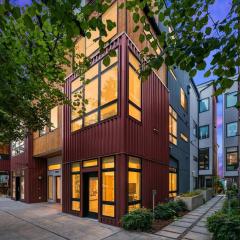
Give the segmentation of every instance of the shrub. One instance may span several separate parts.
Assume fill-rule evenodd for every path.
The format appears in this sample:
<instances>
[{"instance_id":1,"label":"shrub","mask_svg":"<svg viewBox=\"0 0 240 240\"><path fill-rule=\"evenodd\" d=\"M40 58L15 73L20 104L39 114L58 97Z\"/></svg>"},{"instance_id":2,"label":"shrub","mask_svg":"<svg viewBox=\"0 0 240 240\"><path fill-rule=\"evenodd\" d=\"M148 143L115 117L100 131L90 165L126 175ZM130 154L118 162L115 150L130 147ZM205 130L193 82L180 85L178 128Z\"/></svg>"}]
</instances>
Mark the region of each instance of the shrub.
<instances>
[{"instance_id":1,"label":"shrub","mask_svg":"<svg viewBox=\"0 0 240 240\"><path fill-rule=\"evenodd\" d=\"M153 220L153 215L150 210L149 210L145 208L139 208L141 209L137 209L129 213L122 217L121 221L122 225L123 228L127 230L138 230L145 231L151 229L152 224Z\"/></svg>"},{"instance_id":2,"label":"shrub","mask_svg":"<svg viewBox=\"0 0 240 240\"><path fill-rule=\"evenodd\" d=\"M240 215L227 214L222 211L219 211L207 219L207 226L209 231L213 233L213 239L220 240L235 240L239 239L240 231Z\"/></svg>"},{"instance_id":3,"label":"shrub","mask_svg":"<svg viewBox=\"0 0 240 240\"><path fill-rule=\"evenodd\" d=\"M232 211L232 214L240 214L239 205L239 200L236 198L232 198L234 199L229 199L228 201L227 198L224 202L223 207L222 209L224 213L228 213L229 211L229 209L231 213ZM230 206L230 209L229 208Z\"/></svg>"},{"instance_id":4,"label":"shrub","mask_svg":"<svg viewBox=\"0 0 240 240\"><path fill-rule=\"evenodd\" d=\"M171 201L165 204L171 209L175 211L176 213L182 211L182 209L180 205L179 205L177 201Z\"/></svg>"},{"instance_id":5,"label":"shrub","mask_svg":"<svg viewBox=\"0 0 240 240\"><path fill-rule=\"evenodd\" d=\"M173 218L176 214L176 211L172 209L172 208L167 205L169 204L160 204L156 206L154 210L154 215L155 219L159 219L166 220Z\"/></svg>"},{"instance_id":6,"label":"shrub","mask_svg":"<svg viewBox=\"0 0 240 240\"><path fill-rule=\"evenodd\" d=\"M194 191L181 194L182 197L191 197L196 196L202 193L201 192L200 190L196 190Z\"/></svg>"},{"instance_id":7,"label":"shrub","mask_svg":"<svg viewBox=\"0 0 240 240\"><path fill-rule=\"evenodd\" d=\"M180 200L178 200L176 201L178 205L181 209L180 211L187 211L187 207L184 201Z\"/></svg>"}]
</instances>

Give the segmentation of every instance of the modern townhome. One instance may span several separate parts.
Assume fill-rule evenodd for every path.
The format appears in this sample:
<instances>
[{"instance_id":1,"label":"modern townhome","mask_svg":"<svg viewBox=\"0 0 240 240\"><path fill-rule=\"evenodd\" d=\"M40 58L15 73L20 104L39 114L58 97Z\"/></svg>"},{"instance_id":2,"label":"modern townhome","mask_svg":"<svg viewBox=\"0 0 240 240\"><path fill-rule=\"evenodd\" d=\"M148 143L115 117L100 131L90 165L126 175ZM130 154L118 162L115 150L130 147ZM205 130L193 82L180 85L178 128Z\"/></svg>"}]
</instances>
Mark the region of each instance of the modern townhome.
<instances>
[{"instance_id":1,"label":"modern townhome","mask_svg":"<svg viewBox=\"0 0 240 240\"><path fill-rule=\"evenodd\" d=\"M235 107L238 100L238 96L237 94L239 90L238 82L235 82L232 87L225 92L223 96L223 162L224 178L236 183L239 175L238 171L239 165L239 126L238 128L239 120L239 110Z\"/></svg>"},{"instance_id":2,"label":"modern townhome","mask_svg":"<svg viewBox=\"0 0 240 240\"><path fill-rule=\"evenodd\" d=\"M10 195L10 157L10 149L8 144L1 144L0 142L0 194L9 195Z\"/></svg>"},{"instance_id":3,"label":"modern townhome","mask_svg":"<svg viewBox=\"0 0 240 240\"><path fill-rule=\"evenodd\" d=\"M190 175L190 154L189 131L190 127L189 122L189 92L190 80L189 75L185 72L176 68L174 69L169 69L168 74L168 86L170 98L169 115L169 131L170 151L169 174L169 178L171 185L169 185L170 189L169 194L170 197L175 197L179 193L187 192L190 188L190 181L189 183Z\"/></svg>"},{"instance_id":4,"label":"modern townhome","mask_svg":"<svg viewBox=\"0 0 240 240\"><path fill-rule=\"evenodd\" d=\"M57 106L51 110L51 117L52 127L46 127L41 131L30 134L28 136L24 141L13 142L11 146L11 161L12 183L12 199L19 200L30 203L46 201L53 202L61 202L61 183L62 155L62 106Z\"/></svg>"},{"instance_id":5,"label":"modern townhome","mask_svg":"<svg viewBox=\"0 0 240 240\"><path fill-rule=\"evenodd\" d=\"M198 165L199 145L198 131L199 119L199 113L198 109L199 97L199 93L197 88L195 84L191 78L190 84L189 95L189 115L190 121L189 119L190 131L190 138L189 136L190 142L190 191L192 191L197 188L198 188Z\"/></svg>"},{"instance_id":6,"label":"modern townhome","mask_svg":"<svg viewBox=\"0 0 240 240\"><path fill-rule=\"evenodd\" d=\"M197 86L200 95L199 104L199 129L198 133L199 139L199 154L198 158L199 168L199 187L211 187L213 183L213 177L217 175L218 171L217 164L218 164L217 151L218 146L217 143L217 136L216 132L217 128L216 124L217 118L216 120L217 112L217 104L216 106L218 100L216 96L213 96L214 92L215 92L215 88L211 81L204 83Z\"/></svg>"},{"instance_id":7,"label":"modern townhome","mask_svg":"<svg viewBox=\"0 0 240 240\"><path fill-rule=\"evenodd\" d=\"M141 26L138 33L133 31L135 26L133 20L132 14L125 9L119 9L117 5L124 1L113 1L110 7L101 17L105 22L108 18L117 23L117 27L110 31L104 40L109 41L104 52L99 54L98 43L94 41L98 36L97 31L93 32L90 39L81 37L76 42L76 52L85 54L91 58L91 67L85 74L85 78L91 80L87 85L83 84L79 76L67 68L67 76L64 90L67 96L74 100L79 92L83 93L84 98L88 103L75 108L68 106L60 106L52 109L51 114L52 127L46 127L42 131L30 134L24 141L11 143L12 199L29 203L40 202L61 202L63 211L82 217L86 216L96 218L102 222L118 225L122 215L141 206L151 208L153 203L153 196L156 203L168 200L169 188L169 93L167 86L167 72L165 64L159 71L153 71L146 82L141 81L138 72L143 63L139 53L144 47L149 47L152 54L160 53L160 46L153 50L149 42L139 43L139 36L142 32L154 38L159 29L155 18L148 18L152 28L145 32ZM103 63L103 59L111 49L116 49L116 57L111 58L111 64L106 67ZM83 115L78 113L82 106L86 109ZM185 172L189 175L189 169Z\"/></svg>"}]
</instances>

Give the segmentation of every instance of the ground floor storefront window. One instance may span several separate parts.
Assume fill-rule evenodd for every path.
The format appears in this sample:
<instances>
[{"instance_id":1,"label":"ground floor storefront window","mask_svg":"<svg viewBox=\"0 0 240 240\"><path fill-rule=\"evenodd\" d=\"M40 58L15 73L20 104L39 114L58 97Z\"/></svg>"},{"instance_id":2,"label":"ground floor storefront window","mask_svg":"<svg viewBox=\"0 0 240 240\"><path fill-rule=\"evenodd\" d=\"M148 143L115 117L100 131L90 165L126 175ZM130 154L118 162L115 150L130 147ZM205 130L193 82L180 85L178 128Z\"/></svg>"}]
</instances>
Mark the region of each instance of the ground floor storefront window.
<instances>
[{"instance_id":1,"label":"ground floor storefront window","mask_svg":"<svg viewBox=\"0 0 240 240\"><path fill-rule=\"evenodd\" d=\"M71 171L72 189L71 187L72 191L71 201L72 205L71 207L73 211L80 211L80 164L79 162L77 163L73 163L71 167Z\"/></svg>"},{"instance_id":2,"label":"ground floor storefront window","mask_svg":"<svg viewBox=\"0 0 240 240\"><path fill-rule=\"evenodd\" d=\"M176 168L170 167L169 170L169 198L173 198L177 196L177 170Z\"/></svg>"}]
</instances>

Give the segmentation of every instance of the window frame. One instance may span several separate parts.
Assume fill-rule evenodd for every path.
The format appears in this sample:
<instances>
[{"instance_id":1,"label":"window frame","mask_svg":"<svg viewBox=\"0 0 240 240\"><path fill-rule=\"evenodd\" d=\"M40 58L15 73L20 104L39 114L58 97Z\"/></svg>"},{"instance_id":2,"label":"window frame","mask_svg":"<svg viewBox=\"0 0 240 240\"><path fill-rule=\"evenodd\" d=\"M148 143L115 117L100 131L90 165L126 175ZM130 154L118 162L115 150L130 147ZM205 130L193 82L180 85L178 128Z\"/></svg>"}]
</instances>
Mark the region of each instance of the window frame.
<instances>
[{"instance_id":1,"label":"window frame","mask_svg":"<svg viewBox=\"0 0 240 240\"><path fill-rule=\"evenodd\" d=\"M130 88L129 90L130 81L129 76L130 70L130 66L134 72L139 76L139 74L133 65L133 64L130 63L129 54L131 54L138 60L139 64L139 66L141 66L141 62L134 52L129 48L128 47L128 52L127 56L128 60L127 75L127 80L128 78L127 85L127 91L128 103L127 107L128 117L133 120L139 123L143 122L142 121L142 101L143 95L142 82L140 79L141 95L141 107L140 107L130 100L130 96L129 94ZM135 108L140 112L140 121L129 114L129 105L130 105Z\"/></svg>"},{"instance_id":2,"label":"window frame","mask_svg":"<svg viewBox=\"0 0 240 240\"><path fill-rule=\"evenodd\" d=\"M120 94L120 74L117 70L117 98L109 102L102 105L101 104L101 89L102 75L111 70L116 66L119 71L120 64L119 65L120 59L120 55L119 46L114 49L117 53L117 61L104 68L103 72L102 70L101 72L102 66L101 68L103 58L98 61L98 62L93 64L89 69L90 69L96 65L98 65L97 67L98 71L90 80L89 78L89 83L91 83L95 79L98 83L98 90L97 88L98 95L97 104L97 108L90 111L86 113L86 112L81 115L83 116L79 116L73 119L72 117L72 113L73 109L71 108L70 114L71 124L71 133L73 134L86 128L91 127L108 120L115 118L119 116L120 106L119 96ZM107 118L101 120L101 110L115 104L117 104L117 114ZM85 99L85 85L84 83L79 87L72 91L72 82L74 82L79 76L75 78L70 82L70 86L71 92L70 90L71 98L74 93L75 93L82 89L83 94L82 92L83 99ZM94 113L97 113L97 121L94 123L90 124L86 126L85 123L85 118ZM74 131L72 129L72 125L75 121L76 122L80 120L82 120L82 127ZM82 107L85 107L83 102Z\"/></svg>"},{"instance_id":3,"label":"window frame","mask_svg":"<svg viewBox=\"0 0 240 240\"><path fill-rule=\"evenodd\" d=\"M210 136L209 125L201 125L203 126L199 126L199 131L198 129L199 135L198 133L199 137L198 135L199 140L201 140L208 139ZM206 127L207 127L207 134L208 132L207 137L201 138L200 133L200 129L203 128Z\"/></svg>"},{"instance_id":4,"label":"window frame","mask_svg":"<svg viewBox=\"0 0 240 240\"><path fill-rule=\"evenodd\" d=\"M112 219L116 217L116 184L116 158L115 154L113 157L112 155L110 156L101 157L100 161L101 177L101 194L100 198L101 208L101 213L100 211L101 216L109 218L113 218ZM113 172L114 174L114 201L103 201L103 187L102 189L103 181L103 173L106 172ZM103 215L103 205L109 205L114 206L114 215L113 217L109 216ZM103 159L108 158L108 157L112 157L114 161L114 167L112 168L103 168L102 163L103 163Z\"/></svg>"},{"instance_id":5,"label":"window frame","mask_svg":"<svg viewBox=\"0 0 240 240\"><path fill-rule=\"evenodd\" d=\"M206 98L200 99L199 102L199 113L201 113L206 112L210 110L210 101L209 97L206 97ZM201 101L206 100L207 99L208 102L207 109L208 110L200 111L200 107Z\"/></svg>"},{"instance_id":6,"label":"window frame","mask_svg":"<svg viewBox=\"0 0 240 240\"><path fill-rule=\"evenodd\" d=\"M209 170L210 160L210 155L209 150L211 150L207 147L208 148L199 148L198 161L198 169L201 170ZM206 169L206 167L205 160L204 162L204 166L205 168L200 168L200 161L201 163L200 153L201 149L203 151L204 150L208 150L208 164Z\"/></svg>"},{"instance_id":7,"label":"window frame","mask_svg":"<svg viewBox=\"0 0 240 240\"><path fill-rule=\"evenodd\" d=\"M226 128L226 138L236 137L239 135L238 132L239 131L238 127L239 129L238 124L239 126L238 121L232 121L234 122L230 122L226 123L225 130ZM237 124L237 128L236 135L230 136L228 134L228 125L231 124L232 124L235 123Z\"/></svg>"},{"instance_id":8,"label":"window frame","mask_svg":"<svg viewBox=\"0 0 240 240\"><path fill-rule=\"evenodd\" d=\"M237 171L239 166L239 151L238 153L239 149L238 146L234 146L230 147L226 147L225 150L225 158L226 162L225 160L226 163L225 168L226 166L226 171ZM232 154L230 153L237 153L237 161L236 168L232 169L234 170L229 170L228 167L232 165L229 165L228 162L228 157L227 159L228 154ZM236 151L232 151L228 152L228 148L229 149L232 148L236 148Z\"/></svg>"},{"instance_id":9,"label":"window frame","mask_svg":"<svg viewBox=\"0 0 240 240\"><path fill-rule=\"evenodd\" d=\"M140 207L142 207L142 159L138 157L132 155L128 155L127 160L128 160L127 163L127 212L129 212L129 206L134 205L140 204ZM129 172L136 172L140 173L140 200L133 201L129 202ZM140 162L140 167L139 169L135 168L129 168L129 161L131 157L136 158L138 158Z\"/></svg>"},{"instance_id":10,"label":"window frame","mask_svg":"<svg viewBox=\"0 0 240 240\"><path fill-rule=\"evenodd\" d=\"M232 91L234 92L226 93L225 96L225 108L227 109L235 107L235 105L229 106L227 106L227 97L230 95L234 94L235 92L237 100L236 103L237 105L238 97L237 93L239 92L236 91Z\"/></svg>"},{"instance_id":11,"label":"window frame","mask_svg":"<svg viewBox=\"0 0 240 240\"><path fill-rule=\"evenodd\" d=\"M81 162L72 162L71 165L70 169L71 173L70 176L71 174L71 192L70 190L71 194L71 211L75 212L76 213L80 213L81 211ZM74 198L72 197L73 193L72 188L73 184L72 186L73 183L72 178L73 175L79 175L80 183L80 198ZM73 201L78 202L80 203L80 207L79 211L77 210L73 210L72 207L72 203ZM80 170L78 171L74 171L73 173L72 168L73 164L75 164L78 163L80 168Z\"/></svg>"},{"instance_id":12,"label":"window frame","mask_svg":"<svg viewBox=\"0 0 240 240\"><path fill-rule=\"evenodd\" d=\"M169 176L172 172L172 174L176 174L176 182L177 180L176 187L176 191L167 191L169 192L168 196L170 197L168 198L175 198L169 195L172 194L176 193L177 196L179 188L178 182L179 184L179 179L178 168L173 167L169 167ZM170 183L169 184L170 186Z\"/></svg>"},{"instance_id":13,"label":"window frame","mask_svg":"<svg viewBox=\"0 0 240 240\"><path fill-rule=\"evenodd\" d=\"M185 133L181 132L180 135L181 139L186 143L190 142L189 141L189 138Z\"/></svg>"},{"instance_id":14,"label":"window frame","mask_svg":"<svg viewBox=\"0 0 240 240\"><path fill-rule=\"evenodd\" d=\"M59 128L59 106L55 106L55 107L51 109L50 114L50 120L51 120L52 114L51 114L53 109L56 108L57 110L57 127L53 126L52 127L52 122L51 122L51 126L49 128L49 132L52 132Z\"/></svg>"},{"instance_id":15,"label":"window frame","mask_svg":"<svg viewBox=\"0 0 240 240\"><path fill-rule=\"evenodd\" d=\"M183 88L181 86L180 89L180 104L182 109L186 112L188 112L188 101L187 96ZM182 95L184 98L185 104L183 107L182 102Z\"/></svg>"},{"instance_id":16,"label":"window frame","mask_svg":"<svg viewBox=\"0 0 240 240\"><path fill-rule=\"evenodd\" d=\"M176 147L178 143L178 120L177 122L178 118L178 114L177 113L171 105L169 105L169 118L170 116L169 120L169 124L172 119L175 120L176 124L176 129L177 131L176 136L172 133L171 133L169 128L169 142L175 145ZM176 139L176 145L172 140L171 142L170 137L174 139ZM172 113L173 110L176 115L176 119Z\"/></svg>"}]
</instances>

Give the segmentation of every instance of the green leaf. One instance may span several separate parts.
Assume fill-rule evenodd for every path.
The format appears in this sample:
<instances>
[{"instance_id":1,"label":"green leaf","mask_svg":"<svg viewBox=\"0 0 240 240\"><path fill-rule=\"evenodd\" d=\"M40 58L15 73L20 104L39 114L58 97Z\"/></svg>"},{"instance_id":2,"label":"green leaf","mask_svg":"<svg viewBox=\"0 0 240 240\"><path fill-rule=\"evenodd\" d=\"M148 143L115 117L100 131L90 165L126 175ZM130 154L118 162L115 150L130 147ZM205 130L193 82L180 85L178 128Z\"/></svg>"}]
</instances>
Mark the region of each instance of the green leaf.
<instances>
[{"instance_id":1,"label":"green leaf","mask_svg":"<svg viewBox=\"0 0 240 240\"><path fill-rule=\"evenodd\" d=\"M105 67L106 65L106 67L110 65L110 59L109 55L107 56L103 59L103 63Z\"/></svg>"},{"instance_id":2,"label":"green leaf","mask_svg":"<svg viewBox=\"0 0 240 240\"><path fill-rule=\"evenodd\" d=\"M211 71L209 69L206 73L205 71L204 77L206 77L206 78L210 76L211 75Z\"/></svg>"},{"instance_id":3,"label":"green leaf","mask_svg":"<svg viewBox=\"0 0 240 240\"><path fill-rule=\"evenodd\" d=\"M190 78L191 77L194 77L196 75L197 71L196 69L192 69L189 73Z\"/></svg>"},{"instance_id":4,"label":"green leaf","mask_svg":"<svg viewBox=\"0 0 240 240\"><path fill-rule=\"evenodd\" d=\"M136 12L134 12L133 15L133 19L135 23L138 23L140 18L139 14Z\"/></svg>"},{"instance_id":5,"label":"green leaf","mask_svg":"<svg viewBox=\"0 0 240 240\"><path fill-rule=\"evenodd\" d=\"M212 28L211 27L207 27L205 31L206 34L209 35L211 34L212 30Z\"/></svg>"},{"instance_id":6,"label":"green leaf","mask_svg":"<svg viewBox=\"0 0 240 240\"><path fill-rule=\"evenodd\" d=\"M30 19L29 15L25 14L23 20L24 18L24 22L26 26L32 30L34 30L35 27L33 23L31 17Z\"/></svg>"},{"instance_id":7,"label":"green leaf","mask_svg":"<svg viewBox=\"0 0 240 240\"><path fill-rule=\"evenodd\" d=\"M140 34L139 39L139 40L142 44L145 40L145 35L144 34Z\"/></svg>"}]
</instances>

